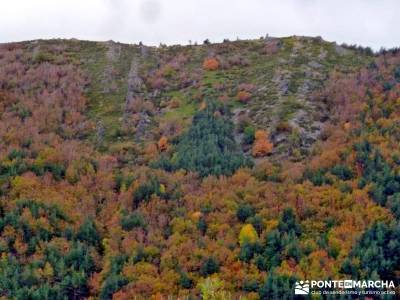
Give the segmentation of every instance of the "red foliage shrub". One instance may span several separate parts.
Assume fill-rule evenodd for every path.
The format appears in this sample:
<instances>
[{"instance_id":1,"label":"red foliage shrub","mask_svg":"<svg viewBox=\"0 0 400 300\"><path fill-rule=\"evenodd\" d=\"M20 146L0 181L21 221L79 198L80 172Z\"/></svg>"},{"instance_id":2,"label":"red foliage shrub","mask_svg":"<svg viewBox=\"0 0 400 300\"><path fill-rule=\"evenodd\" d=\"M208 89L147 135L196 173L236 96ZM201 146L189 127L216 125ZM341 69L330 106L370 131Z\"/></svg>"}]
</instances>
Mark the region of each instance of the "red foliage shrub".
<instances>
[{"instance_id":1,"label":"red foliage shrub","mask_svg":"<svg viewBox=\"0 0 400 300\"><path fill-rule=\"evenodd\" d=\"M275 39L267 41L264 47L264 52L268 55L272 55L278 52L280 48L281 44L281 41L278 39Z\"/></svg>"},{"instance_id":2,"label":"red foliage shrub","mask_svg":"<svg viewBox=\"0 0 400 300\"><path fill-rule=\"evenodd\" d=\"M239 91L237 95L238 100L243 103L247 103L250 99L252 95L252 94L246 91Z\"/></svg>"}]
</instances>

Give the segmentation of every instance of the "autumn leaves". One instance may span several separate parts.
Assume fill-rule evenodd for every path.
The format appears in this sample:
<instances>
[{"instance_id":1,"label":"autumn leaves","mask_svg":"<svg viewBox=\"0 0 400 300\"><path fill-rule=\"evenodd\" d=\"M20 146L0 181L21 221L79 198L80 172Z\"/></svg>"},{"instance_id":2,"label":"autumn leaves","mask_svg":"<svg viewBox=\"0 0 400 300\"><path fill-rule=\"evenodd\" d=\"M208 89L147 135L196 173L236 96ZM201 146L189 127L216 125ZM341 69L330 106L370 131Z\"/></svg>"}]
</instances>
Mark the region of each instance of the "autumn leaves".
<instances>
[{"instance_id":1,"label":"autumn leaves","mask_svg":"<svg viewBox=\"0 0 400 300\"><path fill-rule=\"evenodd\" d=\"M255 157L262 157L267 155L271 153L273 149L273 145L269 140L267 132L263 130L257 130L255 134L255 141L252 150L252 155Z\"/></svg>"},{"instance_id":2,"label":"autumn leaves","mask_svg":"<svg viewBox=\"0 0 400 300\"><path fill-rule=\"evenodd\" d=\"M268 132L264 130L257 130L254 135L254 143L252 148L251 153L253 157L258 158L266 156L272 153L273 145L269 138ZM253 89L254 85L249 84L245 85L242 84L239 88L237 95L237 100L245 105L251 99L252 95L251 90ZM219 61L214 57L207 57L203 62L203 69L207 71L216 71L220 66ZM159 144L159 150L162 151Z\"/></svg>"},{"instance_id":3,"label":"autumn leaves","mask_svg":"<svg viewBox=\"0 0 400 300\"><path fill-rule=\"evenodd\" d=\"M210 71L214 71L218 69L219 67L219 61L215 58L206 58L203 63L203 68L206 70Z\"/></svg>"}]
</instances>

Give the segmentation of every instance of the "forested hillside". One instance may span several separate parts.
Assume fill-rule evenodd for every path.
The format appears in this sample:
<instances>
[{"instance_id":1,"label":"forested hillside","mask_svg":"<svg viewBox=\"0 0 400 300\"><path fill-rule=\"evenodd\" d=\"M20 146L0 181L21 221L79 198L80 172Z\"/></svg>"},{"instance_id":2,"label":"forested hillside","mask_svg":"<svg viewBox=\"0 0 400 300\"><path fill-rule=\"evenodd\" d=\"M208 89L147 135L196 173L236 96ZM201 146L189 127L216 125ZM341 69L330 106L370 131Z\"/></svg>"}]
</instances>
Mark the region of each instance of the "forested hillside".
<instances>
[{"instance_id":1,"label":"forested hillside","mask_svg":"<svg viewBox=\"0 0 400 300\"><path fill-rule=\"evenodd\" d=\"M369 49L326 42L322 38L295 37L265 38L198 45L153 47L115 43L71 40L42 40L0 45L0 299L165 299L169 296L182 299L293 299L293 282L308 279L387 279L400 281L400 52L396 49L374 53Z\"/></svg>"}]
</instances>

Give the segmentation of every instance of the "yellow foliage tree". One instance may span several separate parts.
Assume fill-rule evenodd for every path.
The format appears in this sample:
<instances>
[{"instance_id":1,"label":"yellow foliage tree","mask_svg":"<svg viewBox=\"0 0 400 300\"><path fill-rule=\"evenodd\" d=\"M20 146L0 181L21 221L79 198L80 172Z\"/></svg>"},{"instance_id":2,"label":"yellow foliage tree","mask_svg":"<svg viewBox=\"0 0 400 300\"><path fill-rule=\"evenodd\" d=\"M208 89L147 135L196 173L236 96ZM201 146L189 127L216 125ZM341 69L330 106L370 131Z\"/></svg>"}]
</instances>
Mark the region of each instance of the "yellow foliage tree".
<instances>
[{"instance_id":1,"label":"yellow foliage tree","mask_svg":"<svg viewBox=\"0 0 400 300\"><path fill-rule=\"evenodd\" d=\"M247 224L242 227L242 228L239 235L239 241L240 245L242 245L246 243L255 243L258 239L258 235L255 229L252 224Z\"/></svg>"},{"instance_id":2,"label":"yellow foliage tree","mask_svg":"<svg viewBox=\"0 0 400 300\"><path fill-rule=\"evenodd\" d=\"M231 294L224 290L224 281L221 280L217 277L207 277L207 278L200 282L199 281L198 287L200 290L201 294L201 298L205 300L220 300L231 299Z\"/></svg>"},{"instance_id":3,"label":"yellow foliage tree","mask_svg":"<svg viewBox=\"0 0 400 300\"><path fill-rule=\"evenodd\" d=\"M53 268L50 263L46 262L44 267L43 270L43 275L47 278L51 279L53 277L54 273L54 272Z\"/></svg>"},{"instance_id":4,"label":"yellow foliage tree","mask_svg":"<svg viewBox=\"0 0 400 300\"><path fill-rule=\"evenodd\" d=\"M164 184L160 184L160 192L161 194L165 194L166 193L166 189Z\"/></svg>"}]
</instances>

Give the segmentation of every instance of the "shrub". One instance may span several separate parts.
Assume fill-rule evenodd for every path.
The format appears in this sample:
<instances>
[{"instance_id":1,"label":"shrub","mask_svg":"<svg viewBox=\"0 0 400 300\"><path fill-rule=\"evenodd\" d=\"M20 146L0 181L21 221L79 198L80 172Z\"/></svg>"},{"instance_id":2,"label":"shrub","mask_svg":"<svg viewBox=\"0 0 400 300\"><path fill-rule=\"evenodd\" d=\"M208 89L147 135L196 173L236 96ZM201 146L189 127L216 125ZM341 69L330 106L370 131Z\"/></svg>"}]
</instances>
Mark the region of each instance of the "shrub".
<instances>
[{"instance_id":1,"label":"shrub","mask_svg":"<svg viewBox=\"0 0 400 300\"><path fill-rule=\"evenodd\" d=\"M278 39L274 40L267 41L264 47L264 52L268 55L272 55L278 52L281 46L281 41Z\"/></svg>"},{"instance_id":2,"label":"shrub","mask_svg":"<svg viewBox=\"0 0 400 300\"><path fill-rule=\"evenodd\" d=\"M279 123L278 124L276 128L277 132L286 132L290 133L292 130L292 128L290 124L286 121L283 121Z\"/></svg>"},{"instance_id":3,"label":"shrub","mask_svg":"<svg viewBox=\"0 0 400 300\"><path fill-rule=\"evenodd\" d=\"M203 65L203 69L207 70L208 71L214 71L218 69L219 67L219 61L215 58L208 58L204 60Z\"/></svg>"},{"instance_id":4,"label":"shrub","mask_svg":"<svg viewBox=\"0 0 400 300\"><path fill-rule=\"evenodd\" d=\"M250 126L246 126L244 130L244 143L249 145L253 143L255 138L255 131L254 127Z\"/></svg>"},{"instance_id":5,"label":"shrub","mask_svg":"<svg viewBox=\"0 0 400 300\"><path fill-rule=\"evenodd\" d=\"M8 157L10 160L17 159L21 159L25 157L26 155L26 153L24 151L20 150L13 149L8 155Z\"/></svg>"},{"instance_id":6,"label":"shrub","mask_svg":"<svg viewBox=\"0 0 400 300\"><path fill-rule=\"evenodd\" d=\"M237 95L238 100L243 103L247 103L250 99L252 95L252 94L246 91L239 91Z\"/></svg>"}]
</instances>

